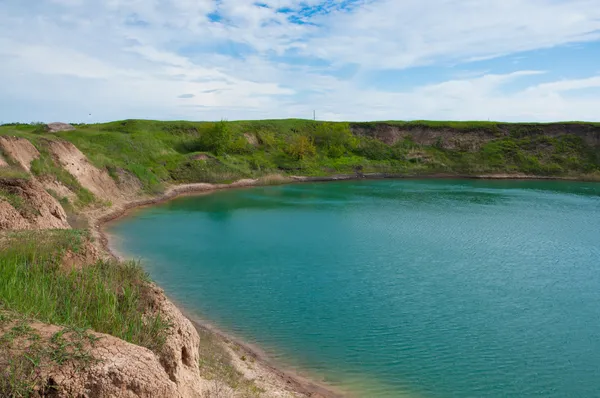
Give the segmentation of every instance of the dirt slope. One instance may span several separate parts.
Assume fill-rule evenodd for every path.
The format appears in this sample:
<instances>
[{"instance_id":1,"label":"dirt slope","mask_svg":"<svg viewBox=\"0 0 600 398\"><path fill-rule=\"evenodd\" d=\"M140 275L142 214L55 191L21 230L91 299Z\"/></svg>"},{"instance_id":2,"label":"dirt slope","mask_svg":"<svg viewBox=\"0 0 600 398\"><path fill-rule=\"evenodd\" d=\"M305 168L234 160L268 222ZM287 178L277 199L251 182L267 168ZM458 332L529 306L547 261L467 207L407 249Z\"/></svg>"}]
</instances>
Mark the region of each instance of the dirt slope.
<instances>
[{"instance_id":1,"label":"dirt slope","mask_svg":"<svg viewBox=\"0 0 600 398\"><path fill-rule=\"evenodd\" d=\"M47 191L52 191L60 198L66 197L71 203L75 203L77 199L77 195L73 192L66 186L62 183L49 176L43 176L38 178L38 180L43 186Z\"/></svg>"},{"instance_id":2,"label":"dirt slope","mask_svg":"<svg viewBox=\"0 0 600 398\"><path fill-rule=\"evenodd\" d=\"M70 228L65 211L55 198L48 194L40 183L33 179L29 180L15 179L0 179L0 188L2 191L19 198L22 204L20 208L14 208L4 201L2 207L3 211L0 221L0 229L66 229Z\"/></svg>"},{"instance_id":3,"label":"dirt slope","mask_svg":"<svg viewBox=\"0 0 600 398\"><path fill-rule=\"evenodd\" d=\"M199 397L206 384L201 378L199 372L199 336L196 330L190 321L184 317L177 307L167 299L162 290L156 286L153 286L152 297L153 301L152 305L154 309L162 314L171 325L165 344L160 354L160 363L167 374L170 380L176 383L178 392L184 397Z\"/></svg>"},{"instance_id":4,"label":"dirt slope","mask_svg":"<svg viewBox=\"0 0 600 398\"><path fill-rule=\"evenodd\" d=\"M50 143L50 150L64 168L77 179L82 186L90 191L99 198L106 201L111 201L113 204L121 202L136 194L136 187L130 188L126 186L120 187L114 181L105 170L100 170L90 163L85 155L73 144L65 141L54 141Z\"/></svg>"},{"instance_id":5,"label":"dirt slope","mask_svg":"<svg viewBox=\"0 0 600 398\"><path fill-rule=\"evenodd\" d=\"M26 230L31 228L29 222L14 208L7 202L0 199L0 230Z\"/></svg>"},{"instance_id":6,"label":"dirt slope","mask_svg":"<svg viewBox=\"0 0 600 398\"><path fill-rule=\"evenodd\" d=\"M30 171L30 166L32 161L40 156L38 151L27 139L7 136L0 136L0 148L2 148L3 152L21 166L24 170Z\"/></svg>"},{"instance_id":7,"label":"dirt slope","mask_svg":"<svg viewBox=\"0 0 600 398\"><path fill-rule=\"evenodd\" d=\"M491 140L513 135L520 136L532 136L541 135L555 137L570 134L580 137L589 146L600 146L600 126L576 123L557 123L544 125L526 124L512 124L498 123L495 127L481 128L460 129L442 126L436 127L414 124L401 125L382 122L376 123L351 123L350 128L355 135L375 138L391 145L409 136L415 142L422 145L431 145L438 144L447 149L455 149L476 151L483 145Z\"/></svg>"},{"instance_id":8,"label":"dirt slope","mask_svg":"<svg viewBox=\"0 0 600 398\"><path fill-rule=\"evenodd\" d=\"M92 332L88 332L88 336L95 339L85 338L82 347L82 353L92 360L84 364L74 358L70 358L59 366L48 357L41 358L42 363L38 370L41 374L37 377L43 381L42 390L38 392L40 396L60 398L75 397L114 398L155 397L181 397L174 382L170 380L160 364L156 355L148 349L125 342L109 335ZM30 323L27 335L10 343L10 349L22 351L27 351L35 341L47 346L63 328L57 326L34 322ZM62 338L67 345L74 339L67 332ZM7 331L12 325L6 325L2 330ZM23 376L28 376L26 372Z\"/></svg>"}]
</instances>

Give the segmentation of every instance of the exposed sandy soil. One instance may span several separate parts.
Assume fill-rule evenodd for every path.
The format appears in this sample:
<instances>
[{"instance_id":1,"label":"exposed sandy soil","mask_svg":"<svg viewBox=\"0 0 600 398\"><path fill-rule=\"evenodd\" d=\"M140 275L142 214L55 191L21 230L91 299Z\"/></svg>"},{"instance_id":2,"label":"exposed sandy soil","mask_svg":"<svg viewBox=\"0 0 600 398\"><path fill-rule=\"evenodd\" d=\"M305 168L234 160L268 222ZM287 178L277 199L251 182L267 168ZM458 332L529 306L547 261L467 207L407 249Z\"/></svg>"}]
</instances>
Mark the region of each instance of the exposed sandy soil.
<instances>
[{"instance_id":1,"label":"exposed sandy soil","mask_svg":"<svg viewBox=\"0 0 600 398\"><path fill-rule=\"evenodd\" d=\"M265 391L265 397L271 398L280 397L284 398L299 397L324 398L340 398L348 395L340 391L336 391L330 387L313 381L293 371L285 369L273 363L263 351L229 335L209 324L200 320L194 319L195 326L209 331L218 337L229 353L236 369L242 373L246 379L254 381L257 386Z\"/></svg>"},{"instance_id":2,"label":"exposed sandy soil","mask_svg":"<svg viewBox=\"0 0 600 398\"><path fill-rule=\"evenodd\" d=\"M512 130L520 127L511 124L497 123L497 129L484 129L476 128L464 130L447 127L434 128L417 124L411 125L400 125L381 122L368 124L354 123L349 124L353 134L373 137L389 144L393 144L409 136L417 143L427 145L438 144L447 149L457 149L471 151L475 151L487 142L500 137L507 137L511 135ZM577 123L554 123L550 125L539 126L539 130L533 129L532 133L555 137L567 134L576 135L589 145L594 146L600 145L600 129L596 126Z\"/></svg>"},{"instance_id":3,"label":"exposed sandy soil","mask_svg":"<svg viewBox=\"0 0 600 398\"><path fill-rule=\"evenodd\" d=\"M0 136L0 146L5 154L8 156L21 166L24 170L30 171L31 162L40 156L39 152L27 139L7 136Z\"/></svg>"},{"instance_id":4,"label":"exposed sandy soil","mask_svg":"<svg viewBox=\"0 0 600 398\"><path fill-rule=\"evenodd\" d=\"M129 187L126 185L118 186L105 170L100 170L90 163L85 155L76 147L71 143L64 141L54 141L50 143L50 150L64 168L77 179L80 184L102 200L109 201L115 204L127 199L136 195L137 191L136 187Z\"/></svg>"},{"instance_id":5,"label":"exposed sandy soil","mask_svg":"<svg viewBox=\"0 0 600 398\"><path fill-rule=\"evenodd\" d=\"M72 131L76 129L71 125L67 123L55 122L54 123L50 123L45 126L47 132L52 133L64 131Z\"/></svg>"},{"instance_id":6,"label":"exposed sandy soil","mask_svg":"<svg viewBox=\"0 0 600 398\"><path fill-rule=\"evenodd\" d=\"M27 220L14 208L7 202L0 199L0 230L26 230L31 228L31 227Z\"/></svg>"},{"instance_id":7,"label":"exposed sandy soil","mask_svg":"<svg viewBox=\"0 0 600 398\"><path fill-rule=\"evenodd\" d=\"M87 354L93 357L92 362L84 366L76 361L70 360L59 366L50 362L48 358L42 358L39 378L47 383L46 392L39 391L40 395L59 398L82 397L108 398L159 397L184 397L178 390L176 383L170 380L162 367L156 354L145 348L134 345L109 335L92 332L87 332L98 340L94 342L87 339L84 344L84 348ZM49 342L56 333L64 329L60 327L36 322L28 322L30 335L34 334L38 336L34 341ZM26 337L10 343L16 349L22 351L32 344L30 339ZM12 325L3 325L0 330L9 330ZM64 334L66 341L71 339L70 335Z\"/></svg>"},{"instance_id":8,"label":"exposed sandy soil","mask_svg":"<svg viewBox=\"0 0 600 398\"><path fill-rule=\"evenodd\" d=\"M58 196L60 198L66 197L71 203L75 202L77 198L76 194L63 184L59 181L56 180L49 176L44 176L39 178L40 183L43 185L46 190L51 190L55 192Z\"/></svg>"},{"instance_id":9,"label":"exposed sandy soil","mask_svg":"<svg viewBox=\"0 0 600 398\"><path fill-rule=\"evenodd\" d=\"M258 146L259 144L258 137L257 139L256 135L249 133L244 133L244 136L249 144L253 146Z\"/></svg>"},{"instance_id":10,"label":"exposed sandy soil","mask_svg":"<svg viewBox=\"0 0 600 398\"><path fill-rule=\"evenodd\" d=\"M0 229L66 229L70 228L65 211L55 198L48 194L41 184L34 179L26 180L0 179L0 186L2 190L16 196L20 197L24 204L23 208L16 209L4 202L0 215ZM28 225L24 228L23 220ZM20 219L16 214L21 215Z\"/></svg>"}]
</instances>

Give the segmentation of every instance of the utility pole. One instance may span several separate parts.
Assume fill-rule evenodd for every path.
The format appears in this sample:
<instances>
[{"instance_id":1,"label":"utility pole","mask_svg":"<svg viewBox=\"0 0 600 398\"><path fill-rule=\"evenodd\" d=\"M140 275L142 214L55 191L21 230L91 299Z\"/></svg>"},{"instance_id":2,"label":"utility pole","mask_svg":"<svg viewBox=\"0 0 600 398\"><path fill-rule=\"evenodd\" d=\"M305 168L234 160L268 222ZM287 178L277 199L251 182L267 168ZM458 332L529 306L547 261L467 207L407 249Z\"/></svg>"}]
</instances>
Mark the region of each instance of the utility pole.
<instances>
[{"instance_id":1,"label":"utility pole","mask_svg":"<svg viewBox=\"0 0 600 398\"><path fill-rule=\"evenodd\" d=\"M316 121L316 110L313 110L313 120Z\"/></svg>"}]
</instances>

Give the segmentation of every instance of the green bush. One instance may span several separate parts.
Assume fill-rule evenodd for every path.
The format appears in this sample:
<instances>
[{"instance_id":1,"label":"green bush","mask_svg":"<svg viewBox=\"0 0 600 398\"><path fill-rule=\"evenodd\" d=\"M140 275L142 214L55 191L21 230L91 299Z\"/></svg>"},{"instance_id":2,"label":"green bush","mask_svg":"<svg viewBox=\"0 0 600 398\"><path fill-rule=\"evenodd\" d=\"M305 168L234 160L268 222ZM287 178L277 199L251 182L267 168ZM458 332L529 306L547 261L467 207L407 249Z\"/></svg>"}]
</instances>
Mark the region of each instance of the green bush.
<instances>
[{"instance_id":1,"label":"green bush","mask_svg":"<svg viewBox=\"0 0 600 398\"><path fill-rule=\"evenodd\" d=\"M241 135L230 140L230 142L226 150L227 153L236 154L249 154L253 152L255 148L248 142L247 138Z\"/></svg>"},{"instance_id":2,"label":"green bush","mask_svg":"<svg viewBox=\"0 0 600 398\"><path fill-rule=\"evenodd\" d=\"M313 140L317 147L323 148L336 157L342 156L346 149L353 149L356 145L357 141L351 131L348 123L334 123L324 122L316 125L311 133Z\"/></svg>"},{"instance_id":3,"label":"green bush","mask_svg":"<svg viewBox=\"0 0 600 398\"><path fill-rule=\"evenodd\" d=\"M267 149L271 149L276 147L278 143L275 132L269 130L263 129L261 129L256 132L256 135L260 144L261 145Z\"/></svg>"},{"instance_id":4,"label":"green bush","mask_svg":"<svg viewBox=\"0 0 600 398\"><path fill-rule=\"evenodd\" d=\"M202 130L200 138L198 142L199 146L198 150L210 151L218 155L225 153L230 147L232 139L232 133L227 122L221 121L214 124L208 128Z\"/></svg>"},{"instance_id":5,"label":"green bush","mask_svg":"<svg viewBox=\"0 0 600 398\"><path fill-rule=\"evenodd\" d=\"M298 160L302 160L314 156L316 153L316 148L312 140L308 137L304 135L296 135L291 138L289 143L285 150L288 155L294 159Z\"/></svg>"}]
</instances>

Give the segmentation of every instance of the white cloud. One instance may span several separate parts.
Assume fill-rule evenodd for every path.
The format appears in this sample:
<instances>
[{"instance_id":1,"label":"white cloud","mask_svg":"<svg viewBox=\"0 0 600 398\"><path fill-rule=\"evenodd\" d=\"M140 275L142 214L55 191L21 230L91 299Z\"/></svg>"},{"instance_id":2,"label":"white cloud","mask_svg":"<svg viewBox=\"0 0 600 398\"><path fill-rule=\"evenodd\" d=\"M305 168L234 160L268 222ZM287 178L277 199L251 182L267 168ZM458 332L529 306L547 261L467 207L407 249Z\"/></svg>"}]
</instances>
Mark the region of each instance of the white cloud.
<instances>
[{"instance_id":1,"label":"white cloud","mask_svg":"<svg viewBox=\"0 0 600 398\"><path fill-rule=\"evenodd\" d=\"M329 14L318 19L326 27L329 34L312 39L305 52L340 62L357 62L366 67L394 67L401 68L431 63L439 59L482 59L515 52L550 47L573 42L596 40L600 37L600 9L597 0L574 0L564 1L542 0L478 0L474 1L422 0L383 0L368 4L356 13L340 13L333 19Z\"/></svg>"},{"instance_id":2,"label":"white cloud","mask_svg":"<svg viewBox=\"0 0 600 398\"><path fill-rule=\"evenodd\" d=\"M528 90L529 92L552 93L557 93L570 91L584 89L596 88L600 88L600 76L596 76L588 78L582 79L565 80L548 83L544 83L537 86L532 87Z\"/></svg>"},{"instance_id":3,"label":"white cloud","mask_svg":"<svg viewBox=\"0 0 600 398\"><path fill-rule=\"evenodd\" d=\"M600 75L551 81L552 64L541 67L549 73L526 70L500 73L463 70L461 77L436 83L384 91L373 88L360 78L364 72L375 73L383 68L398 69L398 76L422 65L462 64L468 60L493 58L500 55L596 40L600 37L600 8L595 0L429 0L362 0L350 11L341 9L341 1L331 1L326 12L318 10L311 16L296 14L311 24L291 23L288 14L275 12L279 7L299 11L322 0L263 0L268 7L258 7L253 0L41 0L30 4L15 0L7 0L0 5L0 120L36 120L42 118L78 120L92 108L101 120L131 117L199 119L281 117L311 117L313 108L321 118L360 120L375 119L476 119L524 120L599 119L600 97L575 95L578 90L600 87ZM351 63L358 72L340 78L334 70ZM240 43L245 46L243 58L235 54ZM547 79L545 83L529 83L533 77ZM209 17L218 13L220 21ZM317 57L322 62L314 67Z\"/></svg>"}]
</instances>

